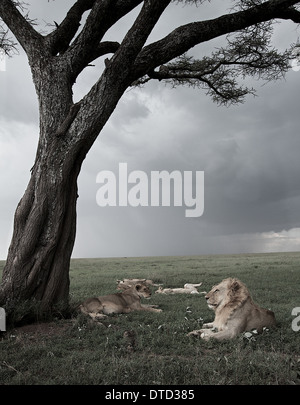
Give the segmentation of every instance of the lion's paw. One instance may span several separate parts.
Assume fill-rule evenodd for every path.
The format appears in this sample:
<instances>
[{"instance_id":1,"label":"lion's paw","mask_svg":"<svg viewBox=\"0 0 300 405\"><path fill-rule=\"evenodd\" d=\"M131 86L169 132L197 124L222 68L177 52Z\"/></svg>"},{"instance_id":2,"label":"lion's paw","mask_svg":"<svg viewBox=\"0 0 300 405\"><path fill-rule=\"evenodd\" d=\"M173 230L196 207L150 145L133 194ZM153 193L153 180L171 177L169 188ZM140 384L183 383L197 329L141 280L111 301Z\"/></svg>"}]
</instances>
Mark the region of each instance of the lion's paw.
<instances>
[{"instance_id":1,"label":"lion's paw","mask_svg":"<svg viewBox=\"0 0 300 405\"><path fill-rule=\"evenodd\" d=\"M201 330L195 330L190 332L186 335L189 336L197 336L201 335Z\"/></svg>"}]
</instances>

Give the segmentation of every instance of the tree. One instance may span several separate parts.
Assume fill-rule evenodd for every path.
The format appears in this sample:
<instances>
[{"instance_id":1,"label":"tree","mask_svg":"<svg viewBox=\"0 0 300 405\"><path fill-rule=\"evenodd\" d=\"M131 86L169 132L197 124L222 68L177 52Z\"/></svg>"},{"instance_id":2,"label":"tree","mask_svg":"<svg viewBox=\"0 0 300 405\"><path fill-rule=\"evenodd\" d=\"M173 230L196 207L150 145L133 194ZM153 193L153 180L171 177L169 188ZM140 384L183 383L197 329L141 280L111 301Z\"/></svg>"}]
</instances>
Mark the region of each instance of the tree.
<instances>
[{"instance_id":1,"label":"tree","mask_svg":"<svg viewBox=\"0 0 300 405\"><path fill-rule=\"evenodd\" d=\"M183 84L204 88L220 105L241 102L245 95L254 91L239 85L238 78L248 75L257 76L265 80L274 80L282 76L289 68L289 52L279 53L271 44L273 23L275 19L291 20L296 23L300 22L299 0L239 0L228 14L209 20L195 22L180 26L158 41L147 43L149 36L172 0L76 0L60 24L55 23L53 31L45 35L40 34L28 16L22 2L10 0L0 0L0 48L8 54L17 46L9 36L10 31L27 54L39 103L40 133L36 156L28 186L16 209L14 220L14 229L0 289L0 304L9 308L21 302L32 300L38 301L43 312L62 302L67 304L69 292L69 265L75 238L76 224L77 179L84 159L124 93L131 86L140 86L151 80L167 81L175 86ZM78 103L73 103L72 88L79 74L95 60L109 54L98 80ZM121 42L103 41L105 33L122 18L136 8L139 13ZM186 53L199 44L227 34L227 45L199 61ZM189 3L194 7L203 6L204 0L178 0L177 3Z\"/></svg>"}]
</instances>

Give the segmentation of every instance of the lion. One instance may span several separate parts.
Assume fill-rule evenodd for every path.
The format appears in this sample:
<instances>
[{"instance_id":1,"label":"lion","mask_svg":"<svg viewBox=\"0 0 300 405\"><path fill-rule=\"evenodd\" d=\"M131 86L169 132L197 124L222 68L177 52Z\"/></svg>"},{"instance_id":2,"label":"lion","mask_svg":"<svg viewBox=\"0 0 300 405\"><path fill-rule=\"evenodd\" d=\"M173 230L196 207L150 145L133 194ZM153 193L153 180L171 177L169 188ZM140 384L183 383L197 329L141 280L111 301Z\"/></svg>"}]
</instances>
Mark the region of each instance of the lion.
<instances>
[{"instance_id":1,"label":"lion","mask_svg":"<svg viewBox=\"0 0 300 405\"><path fill-rule=\"evenodd\" d=\"M202 283L194 284L190 283L186 283L183 288L163 288L160 286L155 292L155 293L168 294L206 294L206 292L203 292L199 293L198 289L196 288L202 285Z\"/></svg>"},{"instance_id":2,"label":"lion","mask_svg":"<svg viewBox=\"0 0 300 405\"><path fill-rule=\"evenodd\" d=\"M215 311L215 320L211 323L203 324L203 329L192 331L187 335L199 336L205 340L212 338L220 340L235 338L238 334L255 329L259 332L262 332L263 328L275 326L276 322L274 313L269 310L261 308L254 303L246 286L239 280L235 278L227 278L217 285L213 287L205 297L209 308Z\"/></svg>"},{"instance_id":3,"label":"lion","mask_svg":"<svg viewBox=\"0 0 300 405\"><path fill-rule=\"evenodd\" d=\"M117 280L117 290L125 290L135 284L146 284L150 286L158 286L158 284L155 284L152 280L148 279L129 279L125 278L122 280Z\"/></svg>"},{"instance_id":4,"label":"lion","mask_svg":"<svg viewBox=\"0 0 300 405\"><path fill-rule=\"evenodd\" d=\"M140 283L139 284L135 284L129 287L124 291L118 293L102 296L90 298L83 302L79 307L82 313L89 315L92 319L97 320L105 318L107 315L114 314L128 313L134 311L142 311L161 312L162 310L150 305L149 306L141 304L141 297L148 298L152 295L148 285Z\"/></svg>"}]
</instances>

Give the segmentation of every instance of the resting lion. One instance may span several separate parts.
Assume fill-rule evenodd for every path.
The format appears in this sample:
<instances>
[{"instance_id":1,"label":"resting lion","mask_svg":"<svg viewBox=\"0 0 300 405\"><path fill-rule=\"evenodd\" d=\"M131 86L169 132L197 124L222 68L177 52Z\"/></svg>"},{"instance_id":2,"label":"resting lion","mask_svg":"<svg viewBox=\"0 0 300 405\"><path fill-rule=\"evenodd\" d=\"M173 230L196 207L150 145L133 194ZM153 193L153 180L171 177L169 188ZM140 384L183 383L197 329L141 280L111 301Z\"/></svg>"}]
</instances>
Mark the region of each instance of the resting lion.
<instances>
[{"instance_id":1,"label":"resting lion","mask_svg":"<svg viewBox=\"0 0 300 405\"><path fill-rule=\"evenodd\" d=\"M155 308L151 305L147 306L141 304L141 297L148 298L152 295L148 286L143 284L135 284L122 292L109 295L90 298L88 299L79 306L80 311L94 319L101 319L111 314L128 313L134 311L143 311L160 312L163 310Z\"/></svg>"},{"instance_id":2,"label":"resting lion","mask_svg":"<svg viewBox=\"0 0 300 405\"><path fill-rule=\"evenodd\" d=\"M125 290L129 287L133 286L135 284L145 284L151 286L158 286L158 284L155 284L152 280L148 279L128 279L124 278L123 280L117 280L117 289L120 290Z\"/></svg>"},{"instance_id":3,"label":"resting lion","mask_svg":"<svg viewBox=\"0 0 300 405\"><path fill-rule=\"evenodd\" d=\"M203 283L194 284L190 283L186 283L183 288L164 288L164 290L161 286L154 292L156 293L165 294L206 294L206 292L203 292L199 293L197 289L197 287L201 286L202 284Z\"/></svg>"},{"instance_id":4,"label":"resting lion","mask_svg":"<svg viewBox=\"0 0 300 405\"><path fill-rule=\"evenodd\" d=\"M215 311L215 318L213 323L208 323L203 325L203 329L192 331L188 335L200 336L206 340L213 338L220 340L233 338L242 332L249 331L256 328L258 332L262 331L263 327L270 327L276 324L274 313L269 310L261 308L254 303L247 288L242 282L235 278L227 278L217 285L213 287L209 293L205 296L209 308Z\"/></svg>"}]
</instances>

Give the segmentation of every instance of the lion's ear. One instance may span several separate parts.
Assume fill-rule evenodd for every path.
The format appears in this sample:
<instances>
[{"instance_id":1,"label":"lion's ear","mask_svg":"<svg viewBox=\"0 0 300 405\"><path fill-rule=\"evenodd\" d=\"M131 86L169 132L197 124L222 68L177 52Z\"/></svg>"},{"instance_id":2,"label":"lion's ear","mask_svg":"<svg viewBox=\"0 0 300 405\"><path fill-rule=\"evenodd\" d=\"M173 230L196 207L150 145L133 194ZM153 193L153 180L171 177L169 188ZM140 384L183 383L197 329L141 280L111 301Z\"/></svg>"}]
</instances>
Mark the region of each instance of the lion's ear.
<instances>
[{"instance_id":1,"label":"lion's ear","mask_svg":"<svg viewBox=\"0 0 300 405\"><path fill-rule=\"evenodd\" d=\"M230 290L234 293L235 293L240 290L241 286L239 282L236 280L234 280L231 285L230 288Z\"/></svg>"},{"instance_id":2,"label":"lion's ear","mask_svg":"<svg viewBox=\"0 0 300 405\"><path fill-rule=\"evenodd\" d=\"M136 284L135 289L136 287L137 292L138 291L141 289L142 285L140 284Z\"/></svg>"}]
</instances>

